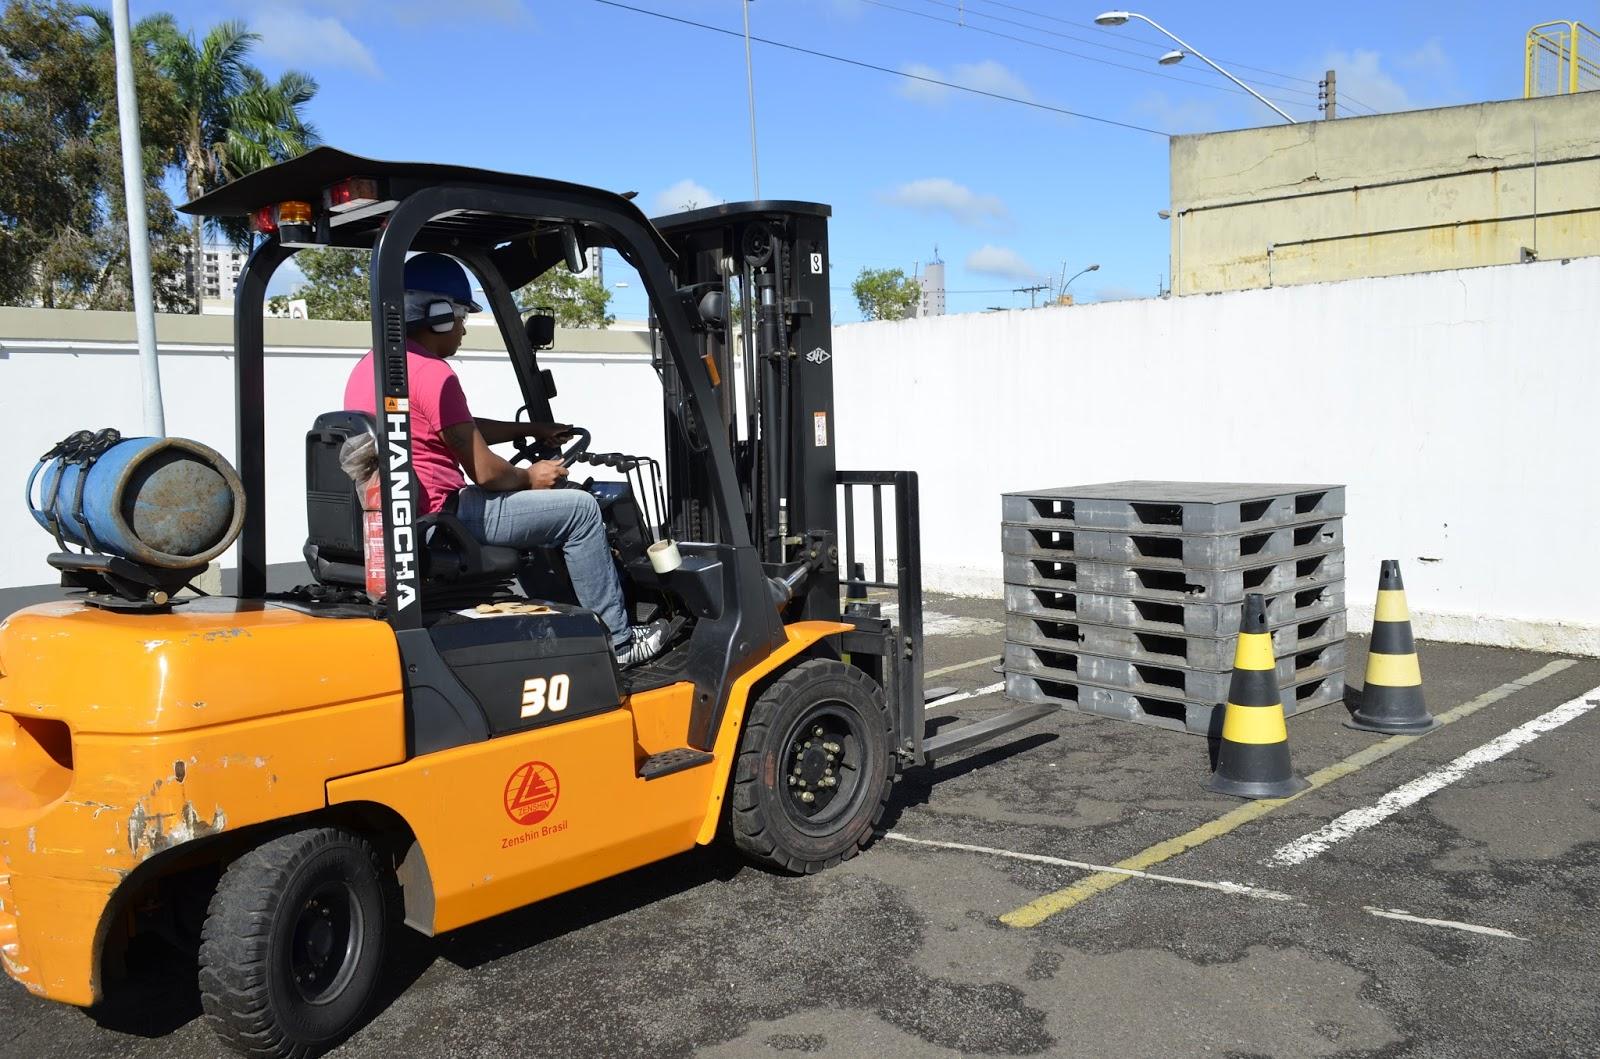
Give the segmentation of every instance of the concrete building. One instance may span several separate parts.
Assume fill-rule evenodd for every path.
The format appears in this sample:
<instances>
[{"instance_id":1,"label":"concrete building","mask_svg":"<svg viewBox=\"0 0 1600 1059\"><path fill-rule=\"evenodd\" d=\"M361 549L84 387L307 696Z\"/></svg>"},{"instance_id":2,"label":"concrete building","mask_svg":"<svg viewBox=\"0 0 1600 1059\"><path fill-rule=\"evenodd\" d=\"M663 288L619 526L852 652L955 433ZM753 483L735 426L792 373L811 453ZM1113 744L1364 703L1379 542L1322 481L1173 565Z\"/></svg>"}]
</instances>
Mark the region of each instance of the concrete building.
<instances>
[{"instance_id":1,"label":"concrete building","mask_svg":"<svg viewBox=\"0 0 1600 1059\"><path fill-rule=\"evenodd\" d=\"M932 317L946 315L945 265L935 248L934 257L923 270L918 279L921 295L917 313L917 317Z\"/></svg>"},{"instance_id":2,"label":"concrete building","mask_svg":"<svg viewBox=\"0 0 1600 1059\"><path fill-rule=\"evenodd\" d=\"M1600 254L1600 91L1576 94L1175 137L1171 141L1171 250L1174 293L1183 295Z\"/></svg>"},{"instance_id":3,"label":"concrete building","mask_svg":"<svg viewBox=\"0 0 1600 1059\"><path fill-rule=\"evenodd\" d=\"M231 315L234 293L239 276L248 262L249 251L238 249L227 243L207 243L202 246L202 257L197 276L191 276L203 300L202 311L209 315ZM187 267L189 255L186 246L185 261Z\"/></svg>"}]
</instances>

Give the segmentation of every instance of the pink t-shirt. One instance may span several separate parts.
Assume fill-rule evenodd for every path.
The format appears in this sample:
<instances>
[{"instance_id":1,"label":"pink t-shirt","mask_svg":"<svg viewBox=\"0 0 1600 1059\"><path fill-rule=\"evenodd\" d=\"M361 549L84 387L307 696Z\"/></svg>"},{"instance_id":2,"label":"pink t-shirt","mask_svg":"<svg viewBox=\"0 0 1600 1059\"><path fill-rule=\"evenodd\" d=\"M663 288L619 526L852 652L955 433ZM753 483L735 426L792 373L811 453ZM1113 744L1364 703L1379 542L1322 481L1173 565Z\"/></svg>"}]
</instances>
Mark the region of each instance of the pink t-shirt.
<instances>
[{"instance_id":1,"label":"pink t-shirt","mask_svg":"<svg viewBox=\"0 0 1600 1059\"><path fill-rule=\"evenodd\" d=\"M449 365L420 346L407 341L407 362L413 461L422 496L422 515L439 511L448 495L465 486L465 480L454 454L441 435L444 430L473 418L458 378ZM344 404L346 410L359 411L376 416L372 354L370 350L353 369L346 386Z\"/></svg>"}]
</instances>

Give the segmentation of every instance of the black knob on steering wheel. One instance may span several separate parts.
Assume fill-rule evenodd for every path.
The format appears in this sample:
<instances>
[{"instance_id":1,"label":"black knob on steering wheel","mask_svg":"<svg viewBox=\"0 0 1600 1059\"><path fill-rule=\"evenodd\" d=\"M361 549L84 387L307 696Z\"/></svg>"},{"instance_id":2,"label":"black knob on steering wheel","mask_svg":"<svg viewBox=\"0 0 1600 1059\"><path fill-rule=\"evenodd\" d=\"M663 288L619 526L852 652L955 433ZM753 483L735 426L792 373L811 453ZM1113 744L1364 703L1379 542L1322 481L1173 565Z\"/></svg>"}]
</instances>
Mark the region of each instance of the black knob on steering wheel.
<instances>
[{"instance_id":1,"label":"black knob on steering wheel","mask_svg":"<svg viewBox=\"0 0 1600 1059\"><path fill-rule=\"evenodd\" d=\"M558 459L564 467L571 467L589 447L591 439L590 432L583 428L573 426L567 429L574 440L564 451L539 441L533 441L519 447L510 462L516 464L526 461L535 462L551 459Z\"/></svg>"}]
</instances>

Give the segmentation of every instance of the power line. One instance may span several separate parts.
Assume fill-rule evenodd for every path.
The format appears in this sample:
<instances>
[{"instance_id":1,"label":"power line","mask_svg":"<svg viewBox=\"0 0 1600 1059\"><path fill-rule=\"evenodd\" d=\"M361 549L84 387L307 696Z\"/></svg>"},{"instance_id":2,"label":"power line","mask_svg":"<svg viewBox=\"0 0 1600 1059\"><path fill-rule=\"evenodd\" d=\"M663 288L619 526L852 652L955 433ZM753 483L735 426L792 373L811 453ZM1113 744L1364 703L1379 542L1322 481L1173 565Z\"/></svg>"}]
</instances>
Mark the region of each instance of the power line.
<instances>
[{"instance_id":1,"label":"power line","mask_svg":"<svg viewBox=\"0 0 1600 1059\"><path fill-rule=\"evenodd\" d=\"M750 40L785 50L855 67L874 71L1058 114L1169 138L1169 133L1144 126L954 83L775 40L751 35ZM592 0L603 5L729 36L744 38L740 32L611 0Z\"/></svg>"},{"instance_id":2,"label":"power line","mask_svg":"<svg viewBox=\"0 0 1600 1059\"><path fill-rule=\"evenodd\" d=\"M898 7L883 0L861 0L862 3L907 15L962 28L1033 47L1116 68L1214 90L1243 95L1248 94L1238 88L1177 76L1160 71L1113 61L978 26L971 25L919 11ZM1298 106L1315 110L1314 104L1279 99L1274 101L1286 106ZM1038 32L1051 32L1040 28ZM1297 89L1286 89L1298 93ZM1313 97L1315 93L1304 93Z\"/></svg>"},{"instance_id":3,"label":"power line","mask_svg":"<svg viewBox=\"0 0 1600 1059\"><path fill-rule=\"evenodd\" d=\"M1020 22L973 10L965 5L976 2L1064 25L1092 30L1101 34L1110 35L1114 32L1092 24L1086 24L996 0L964 0L960 5L946 0L923 0L923 2L948 9L961 11L964 15L984 18L1076 41L1115 52L1140 56L1151 55L1169 50L1164 43L1146 42L1137 38L1120 37L1148 51L1142 52L1108 44L1088 38L1050 30L1041 26ZM1232 67L1284 80L1315 86L1321 84L1318 80L1285 73L1229 59L1218 59ZM1275 90L1292 92L1313 97L1314 92L1281 85L1265 85ZM1346 99L1375 114L1378 110L1345 92ZM955 22L965 28L982 28L968 26L963 22Z\"/></svg>"}]
</instances>

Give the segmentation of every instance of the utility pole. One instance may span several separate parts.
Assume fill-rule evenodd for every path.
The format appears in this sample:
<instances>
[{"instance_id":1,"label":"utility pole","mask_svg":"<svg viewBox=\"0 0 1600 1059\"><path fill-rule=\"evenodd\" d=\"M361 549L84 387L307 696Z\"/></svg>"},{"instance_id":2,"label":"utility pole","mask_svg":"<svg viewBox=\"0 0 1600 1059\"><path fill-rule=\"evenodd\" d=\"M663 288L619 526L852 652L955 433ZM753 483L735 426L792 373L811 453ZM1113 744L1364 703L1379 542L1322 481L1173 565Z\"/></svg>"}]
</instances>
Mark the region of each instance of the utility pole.
<instances>
[{"instance_id":1,"label":"utility pole","mask_svg":"<svg viewBox=\"0 0 1600 1059\"><path fill-rule=\"evenodd\" d=\"M1326 70L1325 79L1319 83L1319 106L1324 120L1329 120L1337 118L1336 107L1336 70Z\"/></svg>"},{"instance_id":2,"label":"utility pole","mask_svg":"<svg viewBox=\"0 0 1600 1059\"><path fill-rule=\"evenodd\" d=\"M115 63L121 155L129 236L130 277L134 301L144 413L143 429L151 436L165 437L164 416L156 341L140 122L132 58L131 32L128 0L112 0ZM200 261L194 264L198 292Z\"/></svg>"},{"instance_id":3,"label":"utility pole","mask_svg":"<svg viewBox=\"0 0 1600 1059\"><path fill-rule=\"evenodd\" d=\"M1050 285L1045 284L1036 285L1013 289L1013 293L1023 293L1025 292L1030 294L1030 308L1036 308L1036 299L1037 293L1050 289Z\"/></svg>"}]
</instances>

